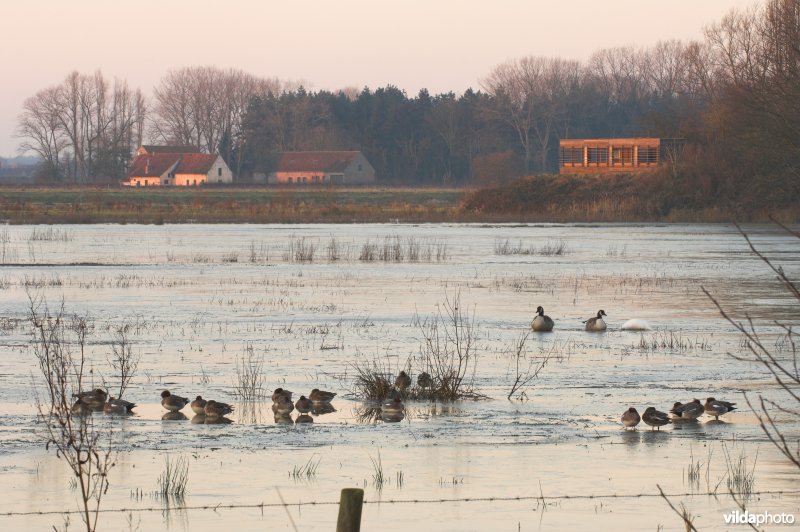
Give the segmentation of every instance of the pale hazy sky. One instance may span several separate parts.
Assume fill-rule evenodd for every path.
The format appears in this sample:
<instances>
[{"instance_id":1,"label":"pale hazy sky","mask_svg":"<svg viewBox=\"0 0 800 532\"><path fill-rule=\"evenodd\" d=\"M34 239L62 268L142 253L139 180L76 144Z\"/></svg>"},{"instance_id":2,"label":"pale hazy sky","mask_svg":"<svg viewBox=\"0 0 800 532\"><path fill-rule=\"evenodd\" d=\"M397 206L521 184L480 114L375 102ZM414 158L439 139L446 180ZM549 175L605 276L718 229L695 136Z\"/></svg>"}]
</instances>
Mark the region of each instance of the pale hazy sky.
<instances>
[{"instance_id":1,"label":"pale hazy sky","mask_svg":"<svg viewBox=\"0 0 800 532\"><path fill-rule=\"evenodd\" d=\"M203 65L238 68L256 75L303 81L311 90L336 89L350 86L375 88L392 83L413 96L423 87L434 93L478 88L479 80L500 62L529 55L555 56L583 60L600 48L628 45L646 47L664 39L700 39L704 27L718 20L731 9L753 6L758 0L546 0L402 0L281 0L139 0L133 3L102 0L3 0L0 12L0 156L15 156L19 140L12 137L23 101L41 89L60 83L72 69L89 74L99 69L109 78L123 78L148 94L170 68Z\"/></svg>"}]
</instances>

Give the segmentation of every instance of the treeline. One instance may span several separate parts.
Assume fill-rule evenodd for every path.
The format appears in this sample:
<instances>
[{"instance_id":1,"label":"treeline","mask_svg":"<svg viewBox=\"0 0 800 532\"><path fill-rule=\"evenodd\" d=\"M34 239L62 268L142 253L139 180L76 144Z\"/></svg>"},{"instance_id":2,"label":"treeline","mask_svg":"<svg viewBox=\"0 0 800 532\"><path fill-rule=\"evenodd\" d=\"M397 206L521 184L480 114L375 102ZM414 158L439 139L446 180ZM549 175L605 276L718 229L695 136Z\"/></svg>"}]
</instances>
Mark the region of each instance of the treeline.
<instances>
[{"instance_id":1,"label":"treeline","mask_svg":"<svg viewBox=\"0 0 800 532\"><path fill-rule=\"evenodd\" d=\"M59 86L43 90L27 100L18 125L23 148L38 153L44 161L44 178L61 182L98 182L120 179L132 152L140 142L191 144L208 151L219 151L242 182L254 173L269 172L279 152L297 150L362 150L375 167L380 182L398 184L499 184L518 176L556 171L559 138L644 136L687 138L688 144L681 161L669 161L669 178L689 196L734 198L746 193L783 198L797 192L800 157L800 0L771 0L747 11L733 11L705 31L704 39L696 42L666 41L646 49L625 47L597 50L586 63L555 58L528 56L496 66L481 79L478 90L430 95L425 89L412 96L395 87L310 92L297 83L259 78L240 71L201 66L169 71L146 102L139 91L130 91L124 82L109 83L100 73L90 76L73 73Z\"/></svg>"}]
</instances>

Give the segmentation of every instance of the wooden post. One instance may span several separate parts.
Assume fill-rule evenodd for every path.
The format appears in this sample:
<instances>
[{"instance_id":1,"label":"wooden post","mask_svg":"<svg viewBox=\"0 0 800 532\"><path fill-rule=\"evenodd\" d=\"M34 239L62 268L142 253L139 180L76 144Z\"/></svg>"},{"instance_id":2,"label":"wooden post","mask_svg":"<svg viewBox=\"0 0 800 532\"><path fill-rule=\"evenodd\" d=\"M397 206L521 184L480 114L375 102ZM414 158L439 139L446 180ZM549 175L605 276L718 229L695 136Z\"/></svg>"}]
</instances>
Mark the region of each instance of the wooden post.
<instances>
[{"instance_id":1,"label":"wooden post","mask_svg":"<svg viewBox=\"0 0 800 532\"><path fill-rule=\"evenodd\" d=\"M359 532L360 529L364 490L357 488L346 488L341 490L340 504L336 532Z\"/></svg>"}]
</instances>

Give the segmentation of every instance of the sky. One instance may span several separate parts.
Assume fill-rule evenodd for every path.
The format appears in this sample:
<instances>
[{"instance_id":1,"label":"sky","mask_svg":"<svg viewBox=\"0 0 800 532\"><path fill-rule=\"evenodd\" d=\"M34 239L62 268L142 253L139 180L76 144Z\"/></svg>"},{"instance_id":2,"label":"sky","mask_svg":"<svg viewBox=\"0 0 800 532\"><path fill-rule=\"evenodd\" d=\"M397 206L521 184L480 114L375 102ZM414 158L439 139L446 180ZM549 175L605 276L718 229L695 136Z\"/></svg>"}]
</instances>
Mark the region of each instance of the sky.
<instances>
[{"instance_id":1,"label":"sky","mask_svg":"<svg viewBox=\"0 0 800 532\"><path fill-rule=\"evenodd\" d=\"M397 3L384 0L212 0L139 0L135 2L110 2L106 0L5 0L0 25L0 157L15 157L20 140L13 136L24 100L42 89L59 84L73 69L86 74L101 70L108 79L125 79L132 88L140 87L147 96L170 69L191 66L237 68L259 76L301 81L311 90L335 90L347 87L375 88L392 84L414 96L423 87L433 94L476 88L495 65L529 55L559 57L584 61L598 49L630 45L646 48L663 39L701 40L704 28L720 19L733 8L744 9L757 4L759 0L613 0L605 3L594 0L405 0Z\"/></svg>"}]
</instances>

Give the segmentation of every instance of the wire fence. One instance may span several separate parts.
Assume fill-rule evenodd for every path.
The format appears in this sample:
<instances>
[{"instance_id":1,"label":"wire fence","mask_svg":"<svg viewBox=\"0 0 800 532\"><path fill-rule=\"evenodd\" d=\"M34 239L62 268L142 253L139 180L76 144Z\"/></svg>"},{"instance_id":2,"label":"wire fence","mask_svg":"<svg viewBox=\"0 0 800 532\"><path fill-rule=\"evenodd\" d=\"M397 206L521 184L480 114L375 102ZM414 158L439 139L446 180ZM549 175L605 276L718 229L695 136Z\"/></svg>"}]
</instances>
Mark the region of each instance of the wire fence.
<instances>
[{"instance_id":1,"label":"wire fence","mask_svg":"<svg viewBox=\"0 0 800 532\"><path fill-rule=\"evenodd\" d=\"M551 502L570 500L629 499L652 498L662 498L661 493L640 493L638 494L604 494L537 496L454 498L419 499L378 499L372 500L364 499L363 505L402 504L439 504L489 502L525 502L536 501L545 504ZM178 511L254 509L281 508L292 508L314 506L337 506L341 503L337 501L300 501L292 503L272 503L232 504L194 505L164 505L157 507L135 507L99 509L97 513L136 513ZM691 492L664 494L667 498L686 497L731 495L738 496L756 496L771 495L782 496L793 495L800 496L800 490L779 490L775 491L729 492ZM0 517L37 516L81 514L82 510L52 510L13 512L1 512Z\"/></svg>"}]
</instances>

